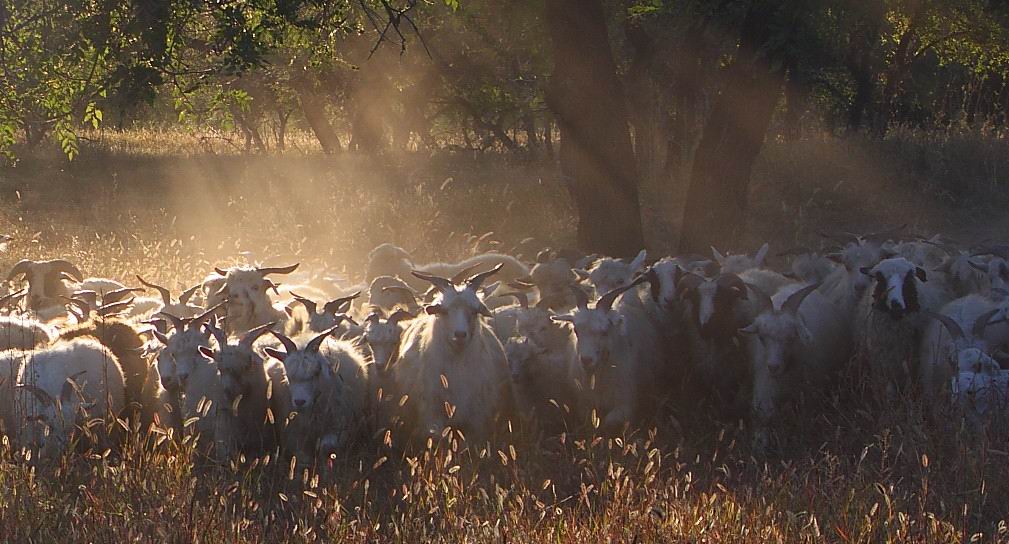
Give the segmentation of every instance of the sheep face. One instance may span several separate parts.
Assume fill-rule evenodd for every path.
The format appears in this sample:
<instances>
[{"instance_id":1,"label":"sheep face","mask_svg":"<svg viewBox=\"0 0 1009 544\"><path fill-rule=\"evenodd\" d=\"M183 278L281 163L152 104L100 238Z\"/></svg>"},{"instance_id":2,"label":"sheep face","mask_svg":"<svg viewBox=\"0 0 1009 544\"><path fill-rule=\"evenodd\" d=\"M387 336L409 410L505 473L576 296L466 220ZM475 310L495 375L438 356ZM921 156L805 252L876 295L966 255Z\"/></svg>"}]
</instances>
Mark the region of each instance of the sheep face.
<instances>
[{"instance_id":1,"label":"sheep face","mask_svg":"<svg viewBox=\"0 0 1009 544\"><path fill-rule=\"evenodd\" d=\"M1009 287L1009 264L1002 257L993 257L988 264L988 277L990 281L990 287L994 290L998 289L1005 290Z\"/></svg>"},{"instance_id":2,"label":"sheep face","mask_svg":"<svg viewBox=\"0 0 1009 544\"><path fill-rule=\"evenodd\" d=\"M232 269L227 275L224 288L227 296L227 312L229 323L249 323L254 314L265 311L271 304L267 291L274 285L263 274L256 270L246 269Z\"/></svg>"},{"instance_id":3,"label":"sheep face","mask_svg":"<svg viewBox=\"0 0 1009 544\"><path fill-rule=\"evenodd\" d=\"M739 277L732 274L724 274L715 279L699 281L684 291L681 295L686 298L690 305L693 320L703 338L711 338L735 333L733 310L739 301L747 299L747 291Z\"/></svg>"},{"instance_id":4,"label":"sheep face","mask_svg":"<svg viewBox=\"0 0 1009 544\"><path fill-rule=\"evenodd\" d=\"M283 362L288 379L291 399L293 409L298 412L304 412L312 410L315 406L322 392L320 385L324 380L328 384L335 374L334 370L322 355L315 353L308 353L300 351L284 355Z\"/></svg>"},{"instance_id":5,"label":"sheep face","mask_svg":"<svg viewBox=\"0 0 1009 544\"><path fill-rule=\"evenodd\" d=\"M512 382L518 384L528 382L531 378L531 371L530 364L535 354L536 349L528 339L520 337L518 338L509 338L504 347L511 374L511 378Z\"/></svg>"},{"instance_id":6,"label":"sheep face","mask_svg":"<svg viewBox=\"0 0 1009 544\"><path fill-rule=\"evenodd\" d=\"M851 282L851 286L856 296L861 296L872 283L872 279L859 271L863 268L871 267L879 263L882 256L882 249L871 242L860 242L858 243L851 243L844 247L839 254L833 256L847 269Z\"/></svg>"},{"instance_id":7,"label":"sheep face","mask_svg":"<svg viewBox=\"0 0 1009 544\"><path fill-rule=\"evenodd\" d=\"M572 324L576 337L576 349L579 360L584 368L590 372L605 365L609 362L609 347L612 336L623 334L624 319L618 312L596 308L594 309L580 307L570 315L552 317L556 321L568 322Z\"/></svg>"},{"instance_id":8,"label":"sheep face","mask_svg":"<svg viewBox=\"0 0 1009 544\"><path fill-rule=\"evenodd\" d=\"M254 379L254 373L257 369L262 370L263 360L252 348L250 344L243 342L238 345L229 345L223 346L216 353L208 347L200 347L200 352L208 359L215 361L219 370L222 388L224 392L226 400L230 403L242 396L247 394Z\"/></svg>"},{"instance_id":9,"label":"sheep face","mask_svg":"<svg viewBox=\"0 0 1009 544\"><path fill-rule=\"evenodd\" d=\"M162 386L171 393L177 393L185 390L190 375L194 373L198 366L206 364L206 360L200 352L200 347L210 347L210 332L195 328L188 328L183 331L177 333L166 339L164 348L157 354L157 368L161 378Z\"/></svg>"},{"instance_id":10,"label":"sheep face","mask_svg":"<svg viewBox=\"0 0 1009 544\"><path fill-rule=\"evenodd\" d=\"M918 281L923 282L927 280L926 272L921 268L914 265L903 257L894 257L882 261L874 267L861 269L863 274L872 278L875 284L873 292L873 307L877 310L885 313L895 320L899 320L909 314L920 311L918 299Z\"/></svg>"},{"instance_id":11,"label":"sheep face","mask_svg":"<svg viewBox=\"0 0 1009 544\"><path fill-rule=\"evenodd\" d=\"M606 258L600 260L594 265L589 273L589 279L599 294L607 293L630 283L634 276L643 264L647 254L643 249L632 262L628 263L621 260Z\"/></svg>"},{"instance_id":12,"label":"sheep face","mask_svg":"<svg viewBox=\"0 0 1009 544\"><path fill-rule=\"evenodd\" d=\"M665 258L652 265L650 270L654 272L654 276L651 280L651 289L653 301L657 303L659 307L666 311L670 311L676 306L677 300L677 289L676 291L677 280L682 272L682 270L675 261L669 258Z\"/></svg>"},{"instance_id":13,"label":"sheep face","mask_svg":"<svg viewBox=\"0 0 1009 544\"><path fill-rule=\"evenodd\" d=\"M754 365L761 368L766 368L771 375L779 375L785 372L792 358L792 354L798 342L807 343L811 341L811 334L798 316L789 312L764 312L756 318L753 323L740 331L756 336L751 344L753 351L752 355Z\"/></svg>"},{"instance_id":14,"label":"sheep face","mask_svg":"<svg viewBox=\"0 0 1009 544\"><path fill-rule=\"evenodd\" d=\"M455 349L460 351L464 349L474 334L479 315L490 316L490 312L483 303L474 289L467 287L462 289L455 289L441 293L440 298L432 305L426 308L427 313L437 316L436 323L446 330L449 344Z\"/></svg>"},{"instance_id":15,"label":"sheep face","mask_svg":"<svg viewBox=\"0 0 1009 544\"><path fill-rule=\"evenodd\" d=\"M381 369L385 369L394 362L393 357L398 351L402 332L402 328L396 323L383 322L376 320L368 320L364 326L364 340L371 349L374 363Z\"/></svg>"}]
</instances>

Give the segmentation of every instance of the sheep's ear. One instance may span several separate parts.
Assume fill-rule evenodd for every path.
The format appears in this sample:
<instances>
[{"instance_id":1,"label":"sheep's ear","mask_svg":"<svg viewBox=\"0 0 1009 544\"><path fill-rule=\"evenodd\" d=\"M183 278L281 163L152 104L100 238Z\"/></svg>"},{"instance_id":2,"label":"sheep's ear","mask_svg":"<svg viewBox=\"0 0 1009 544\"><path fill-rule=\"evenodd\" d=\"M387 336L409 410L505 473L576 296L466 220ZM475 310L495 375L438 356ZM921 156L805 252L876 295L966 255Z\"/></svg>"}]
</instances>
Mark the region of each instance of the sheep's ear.
<instances>
[{"instance_id":1,"label":"sheep's ear","mask_svg":"<svg viewBox=\"0 0 1009 544\"><path fill-rule=\"evenodd\" d=\"M762 267L763 265L769 250L769 243L765 242L758 250L755 256L754 260L757 267Z\"/></svg>"},{"instance_id":2,"label":"sheep's ear","mask_svg":"<svg viewBox=\"0 0 1009 544\"><path fill-rule=\"evenodd\" d=\"M284 309L285 313L287 314L289 318L294 318L293 314L294 312L293 308L289 306L285 306Z\"/></svg>"},{"instance_id":3,"label":"sheep's ear","mask_svg":"<svg viewBox=\"0 0 1009 544\"><path fill-rule=\"evenodd\" d=\"M72 398L75 388L75 384L69 377L64 383L61 389L60 397L60 401L61 405L68 405Z\"/></svg>"},{"instance_id":4,"label":"sheep's ear","mask_svg":"<svg viewBox=\"0 0 1009 544\"><path fill-rule=\"evenodd\" d=\"M282 362L284 362L288 354L287 353L270 347L265 347L264 351L267 355Z\"/></svg>"},{"instance_id":5,"label":"sheep's ear","mask_svg":"<svg viewBox=\"0 0 1009 544\"><path fill-rule=\"evenodd\" d=\"M555 322L564 322L573 323L574 319L573 315L567 314L562 315L550 315L550 319Z\"/></svg>"},{"instance_id":6,"label":"sheep's ear","mask_svg":"<svg viewBox=\"0 0 1009 544\"><path fill-rule=\"evenodd\" d=\"M630 264L630 269L632 273L637 272L643 265L647 257L647 251L644 249L642 249L633 260Z\"/></svg>"},{"instance_id":7,"label":"sheep's ear","mask_svg":"<svg viewBox=\"0 0 1009 544\"><path fill-rule=\"evenodd\" d=\"M443 307L439 304L432 304L424 307L425 312L429 315L438 315L443 313Z\"/></svg>"},{"instance_id":8,"label":"sheep's ear","mask_svg":"<svg viewBox=\"0 0 1009 544\"><path fill-rule=\"evenodd\" d=\"M210 348L206 346L200 346L199 351L205 358L209 360L213 360L215 355L214 351Z\"/></svg>"},{"instance_id":9,"label":"sheep's ear","mask_svg":"<svg viewBox=\"0 0 1009 544\"><path fill-rule=\"evenodd\" d=\"M758 333L758 331L755 323L751 323L745 327L738 329L739 333L750 335L754 335Z\"/></svg>"},{"instance_id":10,"label":"sheep's ear","mask_svg":"<svg viewBox=\"0 0 1009 544\"><path fill-rule=\"evenodd\" d=\"M872 267L862 267L859 269L861 273L868 276L873 276Z\"/></svg>"},{"instance_id":11,"label":"sheep's ear","mask_svg":"<svg viewBox=\"0 0 1009 544\"><path fill-rule=\"evenodd\" d=\"M571 270L574 272L577 277L577 280L579 283L587 280L590 278L590 274L585 269L576 268Z\"/></svg>"},{"instance_id":12,"label":"sheep's ear","mask_svg":"<svg viewBox=\"0 0 1009 544\"><path fill-rule=\"evenodd\" d=\"M927 282L927 276L926 272L923 268L919 267L915 267L915 274L918 279L923 282Z\"/></svg>"},{"instance_id":13,"label":"sheep's ear","mask_svg":"<svg viewBox=\"0 0 1009 544\"><path fill-rule=\"evenodd\" d=\"M483 316L489 318L493 318L494 316L493 312L484 304L480 303L478 307L478 313Z\"/></svg>"},{"instance_id":14,"label":"sheep's ear","mask_svg":"<svg viewBox=\"0 0 1009 544\"><path fill-rule=\"evenodd\" d=\"M623 315L615 312L611 312L609 316L610 321L613 327L618 328L622 330L625 322Z\"/></svg>"},{"instance_id":15,"label":"sheep's ear","mask_svg":"<svg viewBox=\"0 0 1009 544\"><path fill-rule=\"evenodd\" d=\"M711 248L712 254L717 263L721 266L723 264L725 257L713 246L711 246Z\"/></svg>"}]
</instances>

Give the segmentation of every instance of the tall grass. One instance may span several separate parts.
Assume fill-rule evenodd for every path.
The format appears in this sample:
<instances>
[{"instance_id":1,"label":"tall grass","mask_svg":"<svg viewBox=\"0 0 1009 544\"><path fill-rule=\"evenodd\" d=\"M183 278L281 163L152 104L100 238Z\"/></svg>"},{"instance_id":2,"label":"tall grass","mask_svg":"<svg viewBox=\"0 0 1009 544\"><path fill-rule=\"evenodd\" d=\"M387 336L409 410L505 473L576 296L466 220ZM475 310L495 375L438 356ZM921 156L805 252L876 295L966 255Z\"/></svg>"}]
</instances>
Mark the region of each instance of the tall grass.
<instances>
[{"instance_id":1,"label":"tall grass","mask_svg":"<svg viewBox=\"0 0 1009 544\"><path fill-rule=\"evenodd\" d=\"M845 377L829 396L814 392L783 415L773 455L754 456L744 422L712 416L705 407L675 401L643 430L621 439L597 437L588 429L553 438L515 427L486 450L468 450L448 441L404 452L384 445L381 435L345 455L301 469L277 455L219 466L203 461L190 444L135 438L114 455L68 454L54 466L32 468L18 461L6 440L0 448L0 541L403 542L1009 542L1009 448L1003 435L972 436L951 422L938 428L925 423L916 397L885 408L866 404L859 381ZM15 236L0 258L6 270L21 257L68 257L86 272L131 281L135 273L175 288L199 281L212 266L242 260L296 259L355 281L372 246L391 239L428 258L451 258L494 247L532 255L539 246L571 244L573 216L554 166L501 156L447 155L392 157L380 163L360 157L175 155L175 148L141 133L144 149L169 149L164 154L131 152L110 145L70 165L47 157L28 158L0 178L1 230ZM983 141L976 149L965 136L936 142L908 133L883 143L827 140L769 144L755 172L751 237L780 245L816 240L816 229L874 227L916 217L913 229L941 228L966 215L940 189L962 174L969 196L999 185L999 176L981 177L1008 158L1000 142ZM966 237L983 235L992 227L976 220L956 232Z\"/></svg>"}]
</instances>

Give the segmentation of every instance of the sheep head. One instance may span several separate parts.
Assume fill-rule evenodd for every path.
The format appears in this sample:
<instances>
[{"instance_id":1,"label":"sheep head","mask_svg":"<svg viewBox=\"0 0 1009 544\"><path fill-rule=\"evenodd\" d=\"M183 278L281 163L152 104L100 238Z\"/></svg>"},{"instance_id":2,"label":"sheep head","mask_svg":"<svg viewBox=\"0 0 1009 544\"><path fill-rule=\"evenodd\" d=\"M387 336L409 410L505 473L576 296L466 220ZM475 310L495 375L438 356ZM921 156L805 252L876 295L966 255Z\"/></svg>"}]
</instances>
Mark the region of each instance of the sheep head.
<instances>
[{"instance_id":1,"label":"sheep head","mask_svg":"<svg viewBox=\"0 0 1009 544\"><path fill-rule=\"evenodd\" d=\"M463 350L474 335L479 316L494 317L480 297L480 290L484 281L501 269L503 265L499 264L491 270L477 274L468 279L461 288L450 280L417 271L411 272L415 277L430 282L438 292L434 302L424 308L426 313L436 317L436 327L442 328L449 344L456 350Z\"/></svg>"},{"instance_id":2,"label":"sheep head","mask_svg":"<svg viewBox=\"0 0 1009 544\"><path fill-rule=\"evenodd\" d=\"M806 327L799 313L799 309L803 301L820 287L818 283L796 290L784 299L779 298L777 306L769 297L754 286L748 286L760 303L762 310L750 324L740 330L741 333L754 336L757 341L750 343L752 362L757 368L765 368L773 375L778 375L787 370L787 365L792 359L792 353L797 345L809 343L812 339L811 333Z\"/></svg>"},{"instance_id":3,"label":"sheep head","mask_svg":"<svg viewBox=\"0 0 1009 544\"><path fill-rule=\"evenodd\" d=\"M369 254L369 261L366 274L366 281L370 282L380 276L386 275L393 276L400 275L405 277L405 274L415 268L411 254L402 248L392 244L384 243L373 249Z\"/></svg>"},{"instance_id":4,"label":"sheep head","mask_svg":"<svg viewBox=\"0 0 1009 544\"><path fill-rule=\"evenodd\" d=\"M255 341L273 327L276 323L269 323L248 331L236 344L229 343L226 334L214 325L205 325L206 329L217 339L218 350L205 346L200 346L199 350L205 359L216 362L221 376L221 381L227 402L231 402L248 393L254 377L254 372L262 370L263 359L253 348Z\"/></svg>"},{"instance_id":5,"label":"sheep head","mask_svg":"<svg viewBox=\"0 0 1009 544\"><path fill-rule=\"evenodd\" d=\"M211 330L216 328L216 321L212 313L218 308L214 307L194 319L186 320L170 314L162 313L173 324L174 332L170 337L155 329L154 336L165 347L159 351L156 360L156 365L161 378L162 386L170 392L177 393L185 390L189 378L200 365L206 364L206 360L201 352L201 348L211 348ZM208 328L202 326L209 318Z\"/></svg>"},{"instance_id":6,"label":"sheep head","mask_svg":"<svg viewBox=\"0 0 1009 544\"><path fill-rule=\"evenodd\" d=\"M634 277L643 265L647 255L646 250L641 250L631 262L617 259L605 258L598 260L589 271L589 280L593 285L598 293L608 293L631 282Z\"/></svg>"},{"instance_id":7,"label":"sheep head","mask_svg":"<svg viewBox=\"0 0 1009 544\"><path fill-rule=\"evenodd\" d=\"M895 320L901 319L905 316L920 310L918 299L919 284L928 280L924 269L916 266L903 257L891 257L880 262L874 267L865 267L861 269L862 274L871 278L874 283L874 289L872 295L874 309L885 313Z\"/></svg>"},{"instance_id":8,"label":"sheep head","mask_svg":"<svg viewBox=\"0 0 1009 544\"><path fill-rule=\"evenodd\" d=\"M273 274L288 274L297 270L298 264L286 267L254 268L234 268L227 271L215 269L218 274L225 277L224 285L218 294L224 297L227 301L228 326L233 330L240 330L249 326L258 325L252 321L255 315L264 315L272 305L268 292L271 288L276 292L276 285L266 277Z\"/></svg>"},{"instance_id":9,"label":"sheep head","mask_svg":"<svg viewBox=\"0 0 1009 544\"><path fill-rule=\"evenodd\" d=\"M397 311L385 319L381 309L377 308L364 320L364 330L363 339L371 349L374 362L381 371L387 370L395 361L395 357L398 351L403 330L400 322L415 318L412 314L402 310Z\"/></svg>"},{"instance_id":10,"label":"sheep head","mask_svg":"<svg viewBox=\"0 0 1009 544\"><path fill-rule=\"evenodd\" d=\"M714 247L711 247L712 254L719 267L721 273L726 274L738 274L750 269L763 267L769 248L769 243L764 243L752 257L747 254L723 254Z\"/></svg>"},{"instance_id":11,"label":"sheep head","mask_svg":"<svg viewBox=\"0 0 1009 544\"><path fill-rule=\"evenodd\" d=\"M301 350L289 337L274 331L270 331L284 346L284 351L268 347L264 350L266 354L282 362L289 381L292 407L296 412L306 412L315 408L323 392L339 386L339 381L333 381L337 371L320 351L325 340L331 337L338 327L333 327L315 336Z\"/></svg>"},{"instance_id":12,"label":"sheep head","mask_svg":"<svg viewBox=\"0 0 1009 544\"><path fill-rule=\"evenodd\" d=\"M624 319L621 313L613 309L613 305L620 296L637 285L640 281L617 288L603 295L597 302L594 307L590 307L586 295L576 286L571 287L578 301L577 307L569 314L550 317L557 322L570 323L576 336L576 348L580 362L590 372L608 363L611 338L622 335L624 331Z\"/></svg>"},{"instance_id":13,"label":"sheep head","mask_svg":"<svg viewBox=\"0 0 1009 544\"><path fill-rule=\"evenodd\" d=\"M73 292L66 282L82 282L83 275L80 270L69 261L58 259L59 260L39 261L23 260L14 265L7 278L7 282L22 278L26 279L28 283L28 305L31 310L38 310L49 307L63 305L59 297L68 296Z\"/></svg>"},{"instance_id":14,"label":"sheep head","mask_svg":"<svg viewBox=\"0 0 1009 544\"><path fill-rule=\"evenodd\" d=\"M739 276L732 274L722 274L712 279L706 279L693 274L686 274L681 276L677 286L679 298L689 304L691 312L690 317L704 338L734 335L736 331L734 310L739 302L748 299L747 287Z\"/></svg>"}]
</instances>

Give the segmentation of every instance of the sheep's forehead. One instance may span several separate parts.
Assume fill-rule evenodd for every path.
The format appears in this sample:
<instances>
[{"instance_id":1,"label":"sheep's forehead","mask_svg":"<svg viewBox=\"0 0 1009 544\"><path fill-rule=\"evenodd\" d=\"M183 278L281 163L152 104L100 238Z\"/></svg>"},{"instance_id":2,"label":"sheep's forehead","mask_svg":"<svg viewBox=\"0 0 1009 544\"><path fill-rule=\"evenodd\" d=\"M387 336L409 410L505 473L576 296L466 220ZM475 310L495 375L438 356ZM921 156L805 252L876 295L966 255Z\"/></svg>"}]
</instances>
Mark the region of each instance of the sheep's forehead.
<instances>
[{"instance_id":1,"label":"sheep's forehead","mask_svg":"<svg viewBox=\"0 0 1009 544\"><path fill-rule=\"evenodd\" d=\"M472 289L466 288L460 289L456 288L451 291L441 294L439 305L440 303L444 309L461 308L477 309L482 303L477 295Z\"/></svg>"},{"instance_id":2,"label":"sheep's forehead","mask_svg":"<svg viewBox=\"0 0 1009 544\"><path fill-rule=\"evenodd\" d=\"M902 257L885 259L876 265L875 271L881 274L886 278L903 277L915 269L915 265Z\"/></svg>"},{"instance_id":3,"label":"sheep's forehead","mask_svg":"<svg viewBox=\"0 0 1009 544\"><path fill-rule=\"evenodd\" d=\"M388 323L381 323L367 322L365 325L365 333L367 334L369 341L375 342L388 341L399 337L400 331L398 326L394 326Z\"/></svg>"},{"instance_id":4,"label":"sheep's forehead","mask_svg":"<svg viewBox=\"0 0 1009 544\"><path fill-rule=\"evenodd\" d=\"M717 290L717 284L714 280L709 280L704 282L697 286L696 290L701 298L710 298L714 297Z\"/></svg>"},{"instance_id":5,"label":"sheep's forehead","mask_svg":"<svg viewBox=\"0 0 1009 544\"><path fill-rule=\"evenodd\" d=\"M230 270L226 278L226 283L229 288L235 288L248 287L258 285L264 280L264 275L253 269L238 268Z\"/></svg>"},{"instance_id":6,"label":"sheep's forehead","mask_svg":"<svg viewBox=\"0 0 1009 544\"><path fill-rule=\"evenodd\" d=\"M284 361L285 370L290 380L295 381L299 381L309 379L315 375L321 367L321 356L302 352L295 352L287 356Z\"/></svg>"},{"instance_id":7,"label":"sheep's forehead","mask_svg":"<svg viewBox=\"0 0 1009 544\"><path fill-rule=\"evenodd\" d=\"M209 338L200 331L195 329L188 329L182 332L178 332L169 338L168 343L166 347L173 353L177 353L190 351L194 351L201 346L209 346Z\"/></svg>"},{"instance_id":8,"label":"sheep's forehead","mask_svg":"<svg viewBox=\"0 0 1009 544\"><path fill-rule=\"evenodd\" d=\"M577 309L574 314L574 326L579 332L586 333L602 333L608 331L612 325L607 312L597 309Z\"/></svg>"},{"instance_id":9,"label":"sheep's forehead","mask_svg":"<svg viewBox=\"0 0 1009 544\"><path fill-rule=\"evenodd\" d=\"M536 264L530 272L530 276L535 284L559 282L569 281L572 277L573 273L570 267L565 261L556 260L548 262Z\"/></svg>"},{"instance_id":10,"label":"sheep's forehead","mask_svg":"<svg viewBox=\"0 0 1009 544\"><path fill-rule=\"evenodd\" d=\"M218 354L218 360L222 367L239 366L243 366L254 359L255 355L253 351L247 347L241 346L228 345L222 348Z\"/></svg>"},{"instance_id":11,"label":"sheep's forehead","mask_svg":"<svg viewBox=\"0 0 1009 544\"><path fill-rule=\"evenodd\" d=\"M782 312L766 312L755 318L755 325L759 335L767 338L776 339L787 339L793 337L797 330L799 324L797 318L791 314Z\"/></svg>"}]
</instances>

